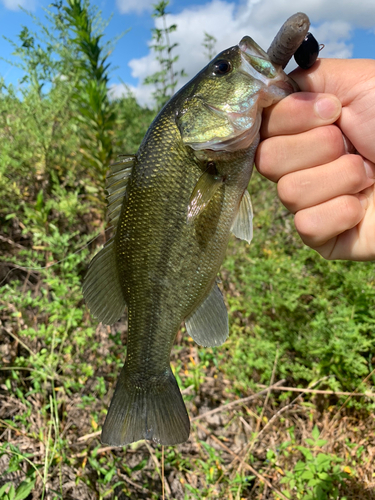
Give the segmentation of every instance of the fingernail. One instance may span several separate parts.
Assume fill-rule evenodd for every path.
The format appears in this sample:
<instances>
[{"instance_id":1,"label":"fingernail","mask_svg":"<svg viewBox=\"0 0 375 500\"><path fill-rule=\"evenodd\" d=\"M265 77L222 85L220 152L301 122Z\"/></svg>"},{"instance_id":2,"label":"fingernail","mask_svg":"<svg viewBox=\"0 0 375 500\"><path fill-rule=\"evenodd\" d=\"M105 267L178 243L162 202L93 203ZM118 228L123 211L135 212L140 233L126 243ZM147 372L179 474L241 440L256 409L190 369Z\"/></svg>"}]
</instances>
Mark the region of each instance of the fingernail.
<instances>
[{"instance_id":1,"label":"fingernail","mask_svg":"<svg viewBox=\"0 0 375 500\"><path fill-rule=\"evenodd\" d=\"M352 154L356 154L356 149L349 139L348 139L344 133L342 133L344 145L344 150L345 148L346 153Z\"/></svg>"},{"instance_id":2,"label":"fingernail","mask_svg":"<svg viewBox=\"0 0 375 500\"><path fill-rule=\"evenodd\" d=\"M365 210L368 208L368 199L366 195L362 194L358 194L358 198L362 206Z\"/></svg>"},{"instance_id":3,"label":"fingernail","mask_svg":"<svg viewBox=\"0 0 375 500\"><path fill-rule=\"evenodd\" d=\"M332 97L326 97L326 96L317 100L314 105L315 111L316 113L321 119L326 120L336 119L339 117L341 110L341 105L340 101L336 98Z\"/></svg>"},{"instance_id":4,"label":"fingernail","mask_svg":"<svg viewBox=\"0 0 375 500\"><path fill-rule=\"evenodd\" d=\"M366 172L367 177L371 178L369 179L374 179L375 177L375 165L370 162L366 160L364 160L364 165Z\"/></svg>"}]
</instances>

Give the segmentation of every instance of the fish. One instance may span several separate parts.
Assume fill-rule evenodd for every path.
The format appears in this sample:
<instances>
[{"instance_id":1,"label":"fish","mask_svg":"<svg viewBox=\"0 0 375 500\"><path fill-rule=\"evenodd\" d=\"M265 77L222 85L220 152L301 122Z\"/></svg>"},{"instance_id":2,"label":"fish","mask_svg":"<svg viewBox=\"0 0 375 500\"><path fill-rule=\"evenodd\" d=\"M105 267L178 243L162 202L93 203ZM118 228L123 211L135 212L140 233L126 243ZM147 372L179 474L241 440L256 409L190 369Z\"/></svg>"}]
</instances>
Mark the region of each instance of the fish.
<instances>
[{"instance_id":1,"label":"fish","mask_svg":"<svg viewBox=\"0 0 375 500\"><path fill-rule=\"evenodd\" d=\"M119 319L127 306L128 324L127 353L102 430L101 442L113 446L122 446L143 439L164 445L177 445L189 439L190 421L180 390L170 365L170 352L181 324L184 320L187 332L201 346L219 346L227 339L229 331L227 311L217 278L231 233L249 243L252 238L252 206L247 187L252 173L254 158L259 139L262 109L275 103L296 90L296 84L267 55L255 41L246 35L239 44L223 51L172 97L153 121L135 155L123 155L112 166L107 178L108 216L115 233L90 263L83 285L83 294L91 314L105 325L111 325Z\"/></svg>"}]
</instances>

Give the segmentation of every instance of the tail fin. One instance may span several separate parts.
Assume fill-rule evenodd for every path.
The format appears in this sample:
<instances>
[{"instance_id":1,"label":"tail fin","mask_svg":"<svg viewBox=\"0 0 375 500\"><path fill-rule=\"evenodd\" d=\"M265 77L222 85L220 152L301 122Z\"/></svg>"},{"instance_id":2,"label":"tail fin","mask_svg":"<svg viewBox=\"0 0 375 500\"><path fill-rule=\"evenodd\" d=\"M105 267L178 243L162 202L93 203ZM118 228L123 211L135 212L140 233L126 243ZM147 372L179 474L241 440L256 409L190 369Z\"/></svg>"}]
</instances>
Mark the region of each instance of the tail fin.
<instances>
[{"instance_id":1,"label":"tail fin","mask_svg":"<svg viewBox=\"0 0 375 500\"><path fill-rule=\"evenodd\" d=\"M117 446L122 446L143 439L147 439L163 445L175 445L186 441L189 437L190 427L189 418L176 380L170 367L162 383L150 381L145 386L140 387L130 382L124 366L120 375L103 428L101 438L102 443Z\"/></svg>"}]
</instances>

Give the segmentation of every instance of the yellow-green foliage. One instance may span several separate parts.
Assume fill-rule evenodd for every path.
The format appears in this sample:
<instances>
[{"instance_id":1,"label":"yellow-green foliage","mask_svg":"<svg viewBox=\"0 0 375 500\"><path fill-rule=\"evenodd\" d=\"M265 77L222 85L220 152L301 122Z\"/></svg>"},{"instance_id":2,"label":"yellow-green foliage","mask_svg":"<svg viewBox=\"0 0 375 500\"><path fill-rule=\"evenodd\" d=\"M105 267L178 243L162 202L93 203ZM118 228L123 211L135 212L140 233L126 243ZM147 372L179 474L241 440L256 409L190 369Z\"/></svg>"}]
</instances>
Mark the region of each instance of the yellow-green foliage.
<instances>
[{"instance_id":1,"label":"yellow-green foliage","mask_svg":"<svg viewBox=\"0 0 375 500\"><path fill-rule=\"evenodd\" d=\"M138 105L131 94L115 100L108 99L107 49L101 45L101 33L92 29L94 18L87 1L71 0L55 4L35 33L24 27L13 47L25 75L17 88L1 83L0 102L0 349L0 469L0 500L26 499L32 489L35 498L123 498L162 498L157 468L147 452L102 450L96 436L81 442L78 438L98 431L102 425L111 390L125 356L125 322L108 329L97 327L82 302L81 283L91 255L96 251L96 243L88 250L74 254L101 229L101 244L104 240L104 176L107 163L118 154L135 152L153 117L153 112ZM373 263L327 262L301 244L293 228L292 216L282 207L271 184L255 174L250 186L255 214L254 239L250 247L246 243L232 240L221 274L230 316L230 337L224 346L214 349L198 348L182 334L172 355L174 372L183 389L192 416L224 403L227 397L248 395L256 382L268 384L274 368L274 380L284 378L289 386L305 386L324 378L324 389L367 392L373 383L375 278ZM211 443L203 430L193 425L192 441L182 448L165 449L166 474L182 498L261 498L265 487L248 468L241 471L240 462L227 451L237 450L240 418L255 418L250 438L253 445L265 420L258 399L252 408L222 421L217 440ZM306 428L311 430L312 440L276 436L269 451L252 450L243 461L268 477L284 468L280 486L287 498L336 498L346 480L341 459L321 449L325 445L308 419L321 417L306 413ZM349 464L353 468L366 460L352 435L341 455L346 457L348 448L356 455ZM348 401L364 414L373 408L372 399L362 397ZM322 412L337 403L336 413L344 399L321 399ZM275 412L284 404L282 396L271 399ZM163 459L160 448L153 453L157 464ZM38 268L67 259L45 271ZM266 498L281 498L274 491ZM74 484L67 494L66 484Z\"/></svg>"},{"instance_id":2,"label":"yellow-green foliage","mask_svg":"<svg viewBox=\"0 0 375 500\"><path fill-rule=\"evenodd\" d=\"M285 211L275 197L275 188L257 174L250 184L255 213L255 224L254 239L249 249L241 242L232 243L225 263L227 286L229 281L238 293L228 296L232 324L228 350L232 355L227 369L235 375L239 387L246 387L253 378L266 382L270 379L275 356L278 350L277 376L304 385L329 375L326 384L333 390L352 391L358 388L365 390L366 384L360 384L371 372L375 347L374 326L375 276L373 263L360 263L339 261L327 262L313 251L303 246L293 228L292 216Z\"/></svg>"}]
</instances>

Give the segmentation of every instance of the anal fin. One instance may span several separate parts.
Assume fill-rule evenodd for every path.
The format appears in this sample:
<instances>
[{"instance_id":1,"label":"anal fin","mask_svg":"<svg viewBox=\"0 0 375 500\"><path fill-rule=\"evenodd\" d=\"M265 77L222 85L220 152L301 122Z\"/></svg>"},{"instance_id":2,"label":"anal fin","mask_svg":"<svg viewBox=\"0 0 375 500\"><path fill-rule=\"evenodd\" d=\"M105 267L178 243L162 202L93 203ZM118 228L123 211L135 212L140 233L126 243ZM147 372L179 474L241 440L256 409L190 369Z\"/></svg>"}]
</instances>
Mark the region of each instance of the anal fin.
<instances>
[{"instance_id":1,"label":"anal fin","mask_svg":"<svg viewBox=\"0 0 375 500\"><path fill-rule=\"evenodd\" d=\"M217 346L223 344L227 338L229 333L228 318L227 310L223 298L222 294L216 283L208 296L198 308L185 320L185 324L188 334L200 345L208 347Z\"/></svg>"}]
</instances>

